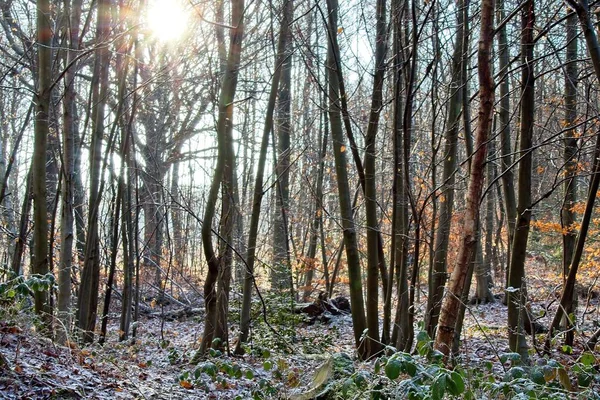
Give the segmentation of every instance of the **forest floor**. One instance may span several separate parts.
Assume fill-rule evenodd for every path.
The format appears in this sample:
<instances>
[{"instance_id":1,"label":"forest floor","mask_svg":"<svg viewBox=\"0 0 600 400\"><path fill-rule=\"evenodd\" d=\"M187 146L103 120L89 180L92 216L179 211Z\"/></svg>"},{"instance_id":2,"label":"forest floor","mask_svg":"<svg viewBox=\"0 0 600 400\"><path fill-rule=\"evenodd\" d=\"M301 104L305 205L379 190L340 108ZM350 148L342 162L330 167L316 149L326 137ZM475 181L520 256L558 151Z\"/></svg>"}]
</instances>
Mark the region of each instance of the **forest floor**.
<instances>
[{"instance_id":1,"label":"forest floor","mask_svg":"<svg viewBox=\"0 0 600 400\"><path fill-rule=\"evenodd\" d=\"M232 357L216 354L198 366L189 365L189 361L198 347L202 331L201 316L179 321L164 321L159 318L144 318L137 324L137 337L134 342L119 343L116 322L109 326L107 342L104 346L95 345L83 348L58 346L35 332L28 313L20 313L10 320L0 320L0 399L214 399L283 398L307 399L315 397L314 387L320 378L318 372L333 354L346 354L354 371L363 371L370 376L377 370L375 361L356 362L351 319L349 315L333 316L329 322L310 325L292 318L280 324L273 322L274 329L282 331L276 335L266 327L254 329L250 353L242 357ZM492 361L494 370L501 372L504 367L498 357L508 351L506 324L506 307L499 301L495 303L470 306L466 314L460 363L477 366L486 361ZM529 264L528 286L531 312L546 327L556 308L560 279L552 274L540 276L541 267L534 260ZM575 346L570 350L557 345L550 356L565 365L572 365L582 353L584 340L595 330L600 312L597 298L580 299L579 316L583 326L576 336ZM542 358L539 344L532 352L532 357ZM423 309L419 309L417 320L422 320ZM426 303L424 293L417 304ZM279 336L284 337L288 344L283 343Z\"/></svg>"}]
</instances>

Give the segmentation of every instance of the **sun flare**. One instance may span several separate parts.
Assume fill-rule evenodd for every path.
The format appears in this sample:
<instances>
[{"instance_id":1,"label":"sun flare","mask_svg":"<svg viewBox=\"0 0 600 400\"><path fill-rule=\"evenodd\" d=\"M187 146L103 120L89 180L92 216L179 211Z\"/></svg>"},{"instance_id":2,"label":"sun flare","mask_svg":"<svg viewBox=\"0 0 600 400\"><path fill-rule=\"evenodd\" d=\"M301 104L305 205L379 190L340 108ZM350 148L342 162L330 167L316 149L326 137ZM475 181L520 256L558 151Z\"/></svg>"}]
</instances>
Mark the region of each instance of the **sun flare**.
<instances>
[{"instance_id":1,"label":"sun flare","mask_svg":"<svg viewBox=\"0 0 600 400\"><path fill-rule=\"evenodd\" d=\"M148 27L151 32L153 37L163 42L175 41L182 38L189 24L189 16L184 7L183 3L175 0L150 0L149 5L147 19Z\"/></svg>"}]
</instances>

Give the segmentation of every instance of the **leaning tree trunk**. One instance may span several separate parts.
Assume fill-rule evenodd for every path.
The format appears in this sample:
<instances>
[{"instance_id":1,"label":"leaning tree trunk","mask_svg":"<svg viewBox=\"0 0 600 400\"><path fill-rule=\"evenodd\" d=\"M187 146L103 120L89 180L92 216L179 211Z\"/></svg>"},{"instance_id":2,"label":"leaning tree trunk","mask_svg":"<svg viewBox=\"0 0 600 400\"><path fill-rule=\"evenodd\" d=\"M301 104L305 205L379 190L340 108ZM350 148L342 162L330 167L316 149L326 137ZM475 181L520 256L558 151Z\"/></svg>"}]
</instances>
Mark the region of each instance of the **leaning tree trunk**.
<instances>
[{"instance_id":1,"label":"leaning tree trunk","mask_svg":"<svg viewBox=\"0 0 600 400\"><path fill-rule=\"evenodd\" d=\"M535 17L533 0L527 0L527 4L522 8L521 53L522 60L521 83L521 124L518 181L518 197L517 212L518 216L513 239L507 292L509 343L511 351L519 353L525 360L527 357L527 345L524 334L524 327L527 316L526 312L525 261L528 236L530 228L531 205L532 153L532 141L535 107L534 88L533 33Z\"/></svg>"},{"instance_id":2,"label":"leaning tree trunk","mask_svg":"<svg viewBox=\"0 0 600 400\"><path fill-rule=\"evenodd\" d=\"M51 45L53 33L51 22L51 9L49 0L37 0L37 28L38 78L36 94L36 111L34 135L34 148L32 170L33 181L34 227L33 242L34 240L32 273L44 277L48 272L48 231L46 187L46 162L47 142L49 134L49 112L52 86L52 50ZM49 291L34 291L35 312L40 315L47 333L52 333L52 318Z\"/></svg>"},{"instance_id":3,"label":"leaning tree trunk","mask_svg":"<svg viewBox=\"0 0 600 400\"><path fill-rule=\"evenodd\" d=\"M465 61L465 14L463 10L465 6L465 0L458 0L457 5L458 13L455 43L452 66L452 78L450 86L450 99L447 110L447 128L445 134L445 144L443 156L443 172L439 198L439 220L437 229L435 234L433 263L430 267L429 286L429 293L425 323L426 330L430 337L434 338L447 277L447 260L451 223L454 205L455 179L457 164L457 153L463 90L461 85L465 84L462 72L462 65Z\"/></svg>"},{"instance_id":4,"label":"leaning tree trunk","mask_svg":"<svg viewBox=\"0 0 600 400\"><path fill-rule=\"evenodd\" d=\"M478 63L480 108L478 117L479 123L476 134L475 152L473 154L467 196L465 215L457 261L449 282L446 296L443 302L434 346L447 357L450 353L454 336L456 319L470 263L477 246L477 227L479 219L480 203L484 180L484 165L486 158L486 152L487 142L492 123L492 117L494 102L494 84L492 75L490 58L493 38L493 18L494 4L493 0L482 0L480 37L478 49Z\"/></svg>"},{"instance_id":5,"label":"leaning tree trunk","mask_svg":"<svg viewBox=\"0 0 600 400\"><path fill-rule=\"evenodd\" d=\"M580 224L579 231L572 259L570 263L568 275L563 288L560 304L552 321L545 343L545 348L548 352L554 332L558 328L567 308L572 301L574 295L576 278L592 216L597 192L600 185L600 135L598 135L594 155L593 173L588 192L585 210ZM587 0L568 0L567 3L576 12L585 37L587 48L590 55L596 76L600 81L600 47L594 27L589 14L589 6ZM572 328L570 322L568 328Z\"/></svg>"},{"instance_id":6,"label":"leaning tree trunk","mask_svg":"<svg viewBox=\"0 0 600 400\"><path fill-rule=\"evenodd\" d=\"M361 268L356 229L352 209L350 189L348 177L344 137L342 128L340 94L340 82L337 70L340 66L338 62L339 54L337 43L338 5L338 0L327 0L328 18L328 50L327 63L329 74L330 121L339 199L341 219L347 259L354 336L359 355L363 359L368 357L369 353L362 339L363 332L367 329L362 288Z\"/></svg>"},{"instance_id":7,"label":"leaning tree trunk","mask_svg":"<svg viewBox=\"0 0 600 400\"><path fill-rule=\"evenodd\" d=\"M283 17L280 27L274 74L272 79L263 132L257 168L257 173L254 187L252 211L248 236L248 249L246 259L246 270L244 271L243 298L241 313L240 335L235 350L235 354L243 354L242 345L247 342L250 327L252 294L254 279L254 266L256 258L256 251L262 199L264 195L263 183L264 179L264 173L269 143L269 136L273 126L273 117L279 84L286 55L285 50L292 17L293 5L291 0L287 0L284 6Z\"/></svg>"},{"instance_id":8,"label":"leaning tree trunk","mask_svg":"<svg viewBox=\"0 0 600 400\"><path fill-rule=\"evenodd\" d=\"M232 169L229 147L232 143L230 138L233 119L234 101L237 85L244 32L244 0L231 0L233 28L231 32L228 57L225 73L221 86L217 127L218 155L215 171L207 199L201 233L205 256L208 264L208 269L204 287L204 292L206 313L203 337L200 348L191 361L196 362L205 355L212 343L216 331L217 319L217 298L216 285L221 267L221 257L215 253L212 240L212 224L215 214L219 191L225 177L225 170L228 163Z\"/></svg>"}]
</instances>

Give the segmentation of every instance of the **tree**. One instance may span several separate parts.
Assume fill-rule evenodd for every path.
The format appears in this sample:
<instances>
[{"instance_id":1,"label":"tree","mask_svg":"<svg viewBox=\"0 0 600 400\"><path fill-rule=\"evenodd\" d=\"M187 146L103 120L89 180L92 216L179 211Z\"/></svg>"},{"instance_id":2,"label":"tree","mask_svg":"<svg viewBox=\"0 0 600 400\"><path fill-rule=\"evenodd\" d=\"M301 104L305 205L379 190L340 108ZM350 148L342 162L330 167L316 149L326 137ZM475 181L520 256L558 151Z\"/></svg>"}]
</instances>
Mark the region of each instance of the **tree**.
<instances>
[{"instance_id":1,"label":"tree","mask_svg":"<svg viewBox=\"0 0 600 400\"><path fill-rule=\"evenodd\" d=\"M98 0L98 6L94 71L92 79L92 132L90 158L90 177L89 200L88 231L85 244L85 254L77 305L77 327L83 331L82 338L84 342L93 342L94 332L97 316L98 297L100 273L100 243L98 221L100 205L102 194L100 189L102 177L102 144L104 132L105 105L107 101L108 85L108 71L110 56L110 50L107 44L110 33L111 0Z\"/></svg>"},{"instance_id":2,"label":"tree","mask_svg":"<svg viewBox=\"0 0 600 400\"><path fill-rule=\"evenodd\" d=\"M274 71L271 83L270 94L266 114L254 188L250 230L248 234L248 251L245 262L243 290L243 301L241 314L240 335L235 351L236 354L243 354L242 346L248 339L253 286L255 282L254 269L258 233L258 229L262 198L264 197L263 180L269 142L269 136L273 127L273 117L280 80L284 72L286 55L285 48L290 38L289 34L293 13L293 4L292 0L287 0L283 6L283 17L280 24L279 36Z\"/></svg>"},{"instance_id":3,"label":"tree","mask_svg":"<svg viewBox=\"0 0 600 400\"><path fill-rule=\"evenodd\" d=\"M479 93L480 103L478 117L479 124L476 133L475 150L472 157L465 214L457 261L449 282L448 291L444 299L438 324L438 331L433 345L447 357L450 352L455 332L455 322L470 263L477 246L477 226L479 221L480 201L484 180L484 165L486 158L486 150L488 137L492 123L492 114L494 103L494 84L492 75L490 58L493 36L493 18L494 4L493 0L482 0L481 7L481 21L480 36L478 48L478 71L480 88Z\"/></svg>"},{"instance_id":4,"label":"tree","mask_svg":"<svg viewBox=\"0 0 600 400\"><path fill-rule=\"evenodd\" d=\"M531 183L533 151L533 146L532 142L535 106L534 89L534 61L533 57L535 12L533 0L528 0L522 9L521 54L522 67L521 72L521 100L520 104L521 118L519 149L518 193L517 218L512 246L507 293L508 315L509 345L511 351L520 353L523 359L527 358L527 346L523 332L527 311L525 307L526 296L525 279L525 262L528 236L530 227L532 202L531 197Z\"/></svg>"},{"instance_id":5,"label":"tree","mask_svg":"<svg viewBox=\"0 0 600 400\"><path fill-rule=\"evenodd\" d=\"M588 190L584 213L581 220L575 248L573 254L569 267L569 272L566 279L561 296L560 304L551 323L545 343L545 348L548 352L555 331L559 326L560 322L565 314L565 310L570 309L573 299L575 291L575 282L591 220L597 192L600 185L600 135L597 135L593 161L593 175ZM569 1L567 3L575 12L579 20L585 39L587 49L590 55L596 78L600 80L600 47L594 27L589 14L589 5L587 0ZM569 316L567 316L567 328L570 329L572 324ZM597 334L595 334L593 339L597 340Z\"/></svg>"},{"instance_id":6,"label":"tree","mask_svg":"<svg viewBox=\"0 0 600 400\"><path fill-rule=\"evenodd\" d=\"M350 290L350 298L355 342L361 359L370 356L370 351L362 339L363 332L367 329L362 288L361 268L358 249L356 229L352 209L346 158L346 146L342 129L339 69L341 68L339 61L339 48L337 44L338 4L337 0L327 0L327 10L328 54L327 58L329 90L329 116L333 147L340 208L340 214L346 252Z\"/></svg>"},{"instance_id":7,"label":"tree","mask_svg":"<svg viewBox=\"0 0 600 400\"><path fill-rule=\"evenodd\" d=\"M425 327L430 337L434 337L437 324L447 276L447 257L450 235L450 230L454 204L455 181L458 153L458 142L463 93L462 86L466 84L466 77L463 78L462 66L465 61L465 16L466 10L465 0L457 1L457 24L452 65L452 78L450 86L450 99L447 110L447 128L445 134L445 146L443 152L443 171L440 198L439 221L435 235L434 247L434 258L430 267L429 290L431 294L428 298Z\"/></svg>"},{"instance_id":8,"label":"tree","mask_svg":"<svg viewBox=\"0 0 600 400\"><path fill-rule=\"evenodd\" d=\"M375 38L375 66L371 108L365 140L365 162L364 166L365 178L364 186L367 238L367 305L368 347L370 356L374 356L380 351L379 334L379 317L378 313L379 285L379 253L378 249L379 235L379 223L377 214L376 165L376 142L380 111L382 107L383 87L386 69L385 62L387 45L386 0L378 0L376 6L376 26L377 32Z\"/></svg>"},{"instance_id":9,"label":"tree","mask_svg":"<svg viewBox=\"0 0 600 400\"><path fill-rule=\"evenodd\" d=\"M563 277L565 281L569 273L569 268L576 242L575 215L573 208L577 200L577 191L578 187L576 178L577 168L578 140L575 129L577 114L577 84L578 76L577 53L578 49L577 30L577 17L575 13L571 13L567 18L566 24L567 40L566 56L564 69L565 77L564 97L565 107L565 124L568 129L564 132L564 166L565 170L564 193L564 199L561 212L561 224L564 231L563 238ZM571 304L565 310L565 315L570 316L576 314L576 306L577 296L575 295ZM574 339L574 330L568 329L566 334L565 343L572 346Z\"/></svg>"},{"instance_id":10,"label":"tree","mask_svg":"<svg viewBox=\"0 0 600 400\"><path fill-rule=\"evenodd\" d=\"M66 72L64 78L65 92L63 100L64 105L63 120L62 182L61 237L60 258L58 280L59 289L57 303L59 320L62 325L57 331L57 339L59 343L65 343L70 329L71 321L70 315L71 305L71 288L73 253L74 229L73 195L74 185L73 179L74 171L74 158L75 148L74 139L77 126L74 120L76 113L75 67L70 67L75 62L80 39L80 21L82 10L82 0L75 0L71 2L65 2L65 18L68 18L68 50L65 64Z\"/></svg>"},{"instance_id":11,"label":"tree","mask_svg":"<svg viewBox=\"0 0 600 400\"><path fill-rule=\"evenodd\" d=\"M37 37L38 69L36 97L36 110L34 140L34 152L32 164L34 216L34 243L32 272L40 277L44 277L49 272L48 263L49 252L48 241L48 231L46 193L46 164L47 142L49 134L50 102L52 94L52 39L53 35L51 22L52 20L50 0L37 0ZM52 332L52 309L50 303L50 291L35 291L35 310L41 317L48 332Z\"/></svg>"},{"instance_id":12,"label":"tree","mask_svg":"<svg viewBox=\"0 0 600 400\"><path fill-rule=\"evenodd\" d=\"M244 0L231 0L232 13L231 17L232 23L227 61L225 72L221 85L217 126L218 155L217 162L206 204L201 234L208 267L204 288L206 314L203 339L200 348L191 362L196 362L205 355L212 343L217 331L218 315L229 310L221 308L218 311L218 305L225 306L223 298L217 295L216 285L220 274L223 284L223 272L231 268L232 258L230 244L227 239L232 237L233 229L233 206L230 201L232 195L231 186L233 182L232 176L234 172L234 156L232 138L234 102L236 92L244 33ZM219 190L222 186L221 238L218 257L215 252L212 241L212 224L215 214ZM221 342L224 338L216 336Z\"/></svg>"},{"instance_id":13,"label":"tree","mask_svg":"<svg viewBox=\"0 0 600 400\"><path fill-rule=\"evenodd\" d=\"M273 259L272 286L278 290L287 289L292 289L292 273L289 261L288 228L288 216L290 208L290 136L292 132L291 115L291 106L292 102L291 91L291 82L293 51L293 43L291 39L291 32L289 29L285 32L286 38L285 58L280 68L282 67L281 80L278 86L278 93L275 132L277 132L276 147L277 147L276 156L275 173L277 180L275 187L275 200L273 238ZM292 19L285 15L283 19L290 25ZM289 17L293 17L293 3L291 13ZM287 10L286 5L283 10Z\"/></svg>"}]
</instances>

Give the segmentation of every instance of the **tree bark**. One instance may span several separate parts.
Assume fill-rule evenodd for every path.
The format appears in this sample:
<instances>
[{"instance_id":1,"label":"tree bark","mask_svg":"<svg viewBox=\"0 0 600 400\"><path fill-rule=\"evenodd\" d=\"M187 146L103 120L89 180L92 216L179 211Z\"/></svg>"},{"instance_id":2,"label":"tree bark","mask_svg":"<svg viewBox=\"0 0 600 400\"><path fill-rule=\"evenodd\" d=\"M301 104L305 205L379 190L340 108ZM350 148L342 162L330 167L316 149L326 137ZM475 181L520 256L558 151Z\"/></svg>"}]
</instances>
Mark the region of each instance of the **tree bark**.
<instances>
[{"instance_id":1,"label":"tree bark","mask_svg":"<svg viewBox=\"0 0 600 400\"><path fill-rule=\"evenodd\" d=\"M493 0L482 0L481 13L481 26L478 50L478 63L480 108L478 117L479 123L476 134L475 150L472 157L465 214L457 262L451 276L448 287L448 292L443 302L434 346L447 357L450 353L454 336L456 320L462 294L464 289L470 262L476 249L477 243L477 227L479 219L480 203L484 180L484 165L486 158L486 152L487 142L492 123L492 115L494 103L494 84L492 75L490 58L493 38L493 22L494 4Z\"/></svg>"},{"instance_id":2,"label":"tree bark","mask_svg":"<svg viewBox=\"0 0 600 400\"><path fill-rule=\"evenodd\" d=\"M575 227L575 215L573 208L577 200L577 161L576 157L578 150L576 132L573 128L565 131L563 140L564 144L564 166L565 170L564 195L561 216L561 224L563 231L563 284L567 278L576 242L577 233ZM566 37L567 43L565 64L565 83L564 92L565 114L565 125L567 128L576 126L577 110L577 84L578 76L577 53L578 49L577 28L577 15L573 13L566 20ZM577 295L574 294L572 301L565 309L566 315L570 318L576 315L576 307ZM567 345L573 346L574 338L574 331L567 328L568 324L565 318L563 325L566 331L565 341Z\"/></svg>"},{"instance_id":3,"label":"tree bark","mask_svg":"<svg viewBox=\"0 0 600 400\"><path fill-rule=\"evenodd\" d=\"M204 285L204 293L206 314L203 337L200 348L191 361L196 362L205 355L212 343L217 327L217 294L216 285L222 265L221 257L215 253L212 240L212 224L215 214L219 190L224 180L230 179L225 173L225 168L233 168L231 157L233 156L230 147L232 147L231 135L233 120L234 101L237 85L244 32L244 0L231 0L233 29L231 31L226 70L222 81L219 102L219 110L217 124L218 154L217 162L206 204L201 233L204 253L208 264L208 270ZM224 193L225 197L232 193ZM227 218L223 214L220 218ZM229 243L224 243L225 247Z\"/></svg>"},{"instance_id":4,"label":"tree bark","mask_svg":"<svg viewBox=\"0 0 600 400\"><path fill-rule=\"evenodd\" d=\"M277 134L277 159L275 170L277 182L275 186L275 202L273 236L273 264L271 286L280 292L291 289L292 279L291 265L288 264L289 256L288 232L287 217L289 210L290 176L289 172L290 164L290 136L292 132L291 117L291 81L293 50L293 44L290 31L288 26L285 33L286 37L285 42L287 47L282 49L284 53L282 63L277 67L282 69L278 88L275 119L275 130ZM293 13L293 2L287 0L284 6L284 10L292 13L284 17L282 23L291 24ZM288 5L292 8L288 10Z\"/></svg>"},{"instance_id":5,"label":"tree bark","mask_svg":"<svg viewBox=\"0 0 600 400\"><path fill-rule=\"evenodd\" d=\"M455 179L457 164L457 153L463 90L462 85L466 84L462 72L462 67L466 56L464 46L465 26L465 0L459 0L456 5L458 10L456 34L452 65L452 80L450 86L450 99L447 110L447 128L445 134L445 143L443 155L443 168L442 183L439 196L439 220L437 229L435 233L434 250L434 256L429 279L429 293L425 323L426 330L430 337L434 338L447 277L447 258L452 217L454 205Z\"/></svg>"},{"instance_id":6,"label":"tree bark","mask_svg":"<svg viewBox=\"0 0 600 400\"><path fill-rule=\"evenodd\" d=\"M76 113L75 69L71 64L75 62L76 51L79 47L79 27L81 16L82 0L75 0L71 2L66 2L65 15L69 18L68 37L68 50L65 64L68 69L64 76L65 85L63 121L62 188L61 228L61 240L58 279L58 296L57 301L58 311L57 315L61 325L57 330L57 341L62 344L66 343L70 331L71 323L70 313L71 305L71 273L73 258L74 224L73 197L74 154L75 150L74 138L76 126L74 119Z\"/></svg>"},{"instance_id":7,"label":"tree bark","mask_svg":"<svg viewBox=\"0 0 600 400\"><path fill-rule=\"evenodd\" d=\"M548 351L555 331L558 328L566 310L575 295L575 286L576 278L592 216L597 192L600 185L600 134L597 138L594 155L594 163L592 179L589 186L585 209L580 225L573 256L569 268L569 272L563 288L560 304L552 321L545 343L545 350ZM587 48L590 55L597 79L600 79L600 47L594 27L589 14L589 6L587 0L568 0L567 3L577 14L585 39Z\"/></svg>"},{"instance_id":8,"label":"tree bark","mask_svg":"<svg viewBox=\"0 0 600 400\"><path fill-rule=\"evenodd\" d=\"M511 351L520 353L524 360L527 358L527 345L524 334L524 326L526 319L526 309L525 262L528 236L530 228L531 212L531 184L533 153L532 141L535 111L533 46L535 17L533 0L528 0L527 4L522 9L521 54L522 61L521 80L521 101L520 142L519 155L517 220L512 246L511 259L509 266L509 278L507 292L509 343Z\"/></svg>"},{"instance_id":9,"label":"tree bark","mask_svg":"<svg viewBox=\"0 0 600 400\"><path fill-rule=\"evenodd\" d=\"M283 17L280 27L274 73L271 83L270 94L268 102L257 168L256 178L254 186L252 211L248 236L248 251L246 257L246 269L244 273L243 296L239 339L235 349L235 354L244 354L242 345L246 343L249 335L252 294L254 282L254 265L256 258L256 251L262 199L264 195L263 183L270 133L273 127L273 118L278 90L286 55L285 49L287 43L293 9L292 0L286 0L283 10Z\"/></svg>"},{"instance_id":10,"label":"tree bark","mask_svg":"<svg viewBox=\"0 0 600 400\"><path fill-rule=\"evenodd\" d=\"M499 85L500 93L499 121L500 125L501 167L502 186L505 202L508 237L508 250L507 261L511 259L511 252L517 216L517 207L515 190L514 185L514 175L512 169L511 128L510 94L509 73L509 49L508 45L506 24L502 24L498 32L499 71L501 76L501 81ZM497 0L497 20L500 24L506 17L504 0ZM508 286L508 278L509 264L506 268L505 286Z\"/></svg>"},{"instance_id":11,"label":"tree bark","mask_svg":"<svg viewBox=\"0 0 600 400\"><path fill-rule=\"evenodd\" d=\"M108 74L110 51L105 41L109 39L110 27L110 10L113 0L98 0L98 8L96 37L97 43L96 57L92 82L93 93L92 98L92 141L90 155L90 174L88 232L86 237L84 262L78 299L77 325L82 331L82 338L85 343L93 342L97 313L100 266L99 253L99 234L98 217L101 199L100 184L102 177L102 143L104 132L105 105L107 100L108 82Z\"/></svg>"},{"instance_id":12,"label":"tree bark","mask_svg":"<svg viewBox=\"0 0 600 400\"><path fill-rule=\"evenodd\" d=\"M32 273L42 278L49 272L48 263L48 236L46 170L47 139L50 133L49 124L49 119L52 82L52 51L51 44L53 35L51 23L51 13L50 0L37 0L37 45L38 59L36 101L36 111L34 137L34 148L32 170L33 182L34 226L33 243L34 241ZM34 297L36 313L41 316L46 333L52 333L52 311L50 303L50 291L36 291Z\"/></svg>"},{"instance_id":13,"label":"tree bark","mask_svg":"<svg viewBox=\"0 0 600 400\"><path fill-rule=\"evenodd\" d=\"M340 82L338 74L339 62L339 53L337 44L338 26L338 0L327 0L328 20L328 51L327 64L329 72L329 94L330 104L329 113L336 172L341 219L347 259L354 336L359 355L363 359L369 356L369 350L362 339L363 333L367 327L365 314L362 284L360 258L358 249L357 236L352 210L350 190L348 178L346 156L346 147L342 127L340 95Z\"/></svg>"}]
</instances>

